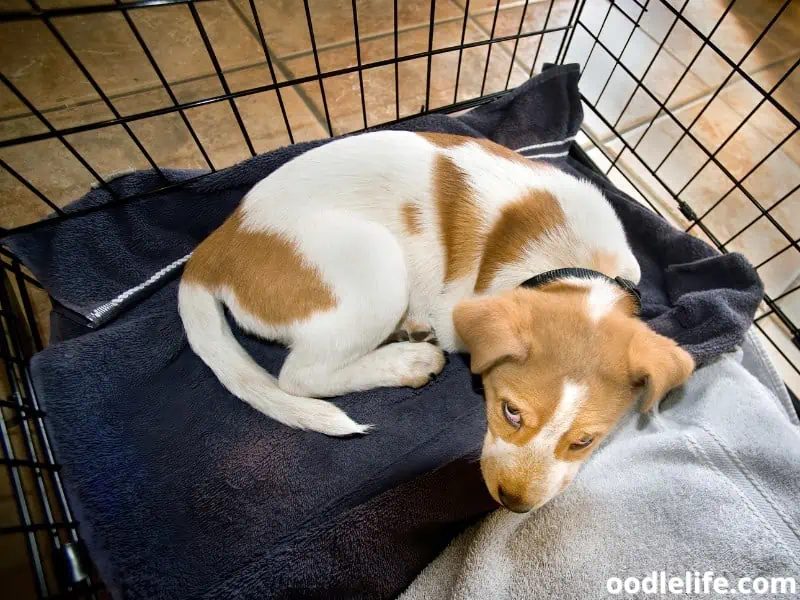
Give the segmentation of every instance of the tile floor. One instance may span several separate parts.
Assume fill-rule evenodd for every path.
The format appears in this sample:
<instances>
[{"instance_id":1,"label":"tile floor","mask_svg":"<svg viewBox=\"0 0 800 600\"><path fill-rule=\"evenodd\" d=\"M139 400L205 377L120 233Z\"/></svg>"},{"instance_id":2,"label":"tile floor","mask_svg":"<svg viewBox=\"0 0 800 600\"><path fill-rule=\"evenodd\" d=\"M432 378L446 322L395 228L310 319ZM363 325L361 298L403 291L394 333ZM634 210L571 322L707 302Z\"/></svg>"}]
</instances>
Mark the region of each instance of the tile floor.
<instances>
[{"instance_id":1,"label":"tile floor","mask_svg":"<svg viewBox=\"0 0 800 600\"><path fill-rule=\"evenodd\" d=\"M800 2L776 0L737 0L726 13L727 0L650 0L644 12L634 0L617 1L612 9L606 0L588 1L591 11L582 17L585 27L579 25L566 58L585 66L581 87L587 101L584 145L594 160L610 169L612 179L655 207L681 228L690 224L677 208L674 197L684 201L699 215L706 215L702 221L729 250L742 252L757 266L768 292L794 322L800 320L800 190L800 135L795 124L800 114L800 70L794 69L800 57ZM797 365L800 354L780 320L769 315L759 321L758 335L770 335L764 342L791 388L800 391L800 376L782 353ZM691 233L705 239L705 233L695 225ZM764 97L768 91L785 113ZM765 217L748 196L770 212ZM689 25L677 18L671 8L683 14ZM711 44L704 44L699 34L710 37ZM750 81L734 70L736 64Z\"/></svg>"},{"instance_id":2,"label":"tile floor","mask_svg":"<svg viewBox=\"0 0 800 600\"><path fill-rule=\"evenodd\" d=\"M556 56L576 0L437 0L432 15L430 0L398 0L395 30L394 0L357 0L358 46L350 0L309 0L313 43L302 0L217 0L54 18L52 24L100 86L106 102L83 74L52 32L39 20L0 23L0 70L58 130L197 101L235 91L305 78L298 84L225 101L193 105L178 113L160 114L130 122L130 129L158 165L165 167L223 168L251 155L235 116L238 111L255 152L267 151L290 142L278 102L282 100L295 142L348 132L417 113L427 104L432 109L518 85ZM586 100L586 122L580 142L618 185L683 228L690 224L676 207L675 196L689 204L718 239L756 263L769 293L797 324L800 319L800 267L800 137L796 126L800 105L800 0L737 0L728 10L729 0L614 0L586 0L566 58L585 67L581 88ZM20 145L2 142L48 131L5 86L0 85L0 158L61 207L81 195L95 180L57 138ZM133 168L148 168L148 161L120 125L67 135L65 139L104 177ZM0 168L0 226L10 228L42 219L51 211L6 171ZM800 354L779 320L766 314L757 330L790 386L800 392L800 376L781 353L800 366ZM420 56L394 66L387 61L427 51L430 37L435 50L544 29L552 32L500 43L438 53L431 59L431 90L426 95L427 59ZM353 67L359 63L387 62L362 72L366 120L361 109L361 81L355 72L326 78L321 88L314 75ZM114 0L38 0L43 9L109 4ZM34 302L46 340L47 299L35 290ZM11 514L10 490L0 487L0 515ZM27 10L26 0L3 0L0 10ZM275 75L267 65L254 10L266 41ZM2 578L18 573L19 564L4 562ZM3 547L2 555L23 557L22 548ZM211 56L197 24L201 24L215 55ZM748 196L770 210L765 218ZM7 545L23 539L4 535L0 541ZM207 152L207 161L194 141L195 135ZM690 231L703 239L707 235L696 226ZM785 111L765 99L766 90ZM215 60L224 74L224 80L215 74Z\"/></svg>"}]
</instances>

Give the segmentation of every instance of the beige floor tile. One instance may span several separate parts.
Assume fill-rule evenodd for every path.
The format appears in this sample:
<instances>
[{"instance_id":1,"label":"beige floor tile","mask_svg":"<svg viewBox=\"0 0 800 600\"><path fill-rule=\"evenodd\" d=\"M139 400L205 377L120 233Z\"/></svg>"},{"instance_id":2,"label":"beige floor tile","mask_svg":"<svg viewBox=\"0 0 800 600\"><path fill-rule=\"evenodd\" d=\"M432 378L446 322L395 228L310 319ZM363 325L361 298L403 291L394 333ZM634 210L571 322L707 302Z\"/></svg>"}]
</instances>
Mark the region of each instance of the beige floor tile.
<instances>
[{"instance_id":1,"label":"beige floor tile","mask_svg":"<svg viewBox=\"0 0 800 600\"><path fill-rule=\"evenodd\" d=\"M797 190L779 204L771 208L770 212L773 216L789 234L795 240L800 240L800 190Z\"/></svg>"},{"instance_id":2,"label":"beige floor tile","mask_svg":"<svg viewBox=\"0 0 800 600\"><path fill-rule=\"evenodd\" d=\"M3 169L0 173L0 191L4 199L0 213L0 226L7 228L12 228L41 220L50 214L52 210L26 189L14 178Z\"/></svg>"},{"instance_id":3,"label":"beige floor tile","mask_svg":"<svg viewBox=\"0 0 800 600\"><path fill-rule=\"evenodd\" d=\"M779 8L782 3L777 0L738 0L713 33L711 41L735 63L739 62ZM702 39L683 22L678 22L664 45L671 52L685 65L692 64L692 71L711 88L719 86L732 71L732 67L714 50L708 46L704 47ZM750 75L762 68L795 52L797 31L800 17L796 6L790 6L744 61L740 67ZM714 28L729 2L725 0L691 0L682 14L706 37ZM642 21L643 28L658 41L662 40L669 26L675 18L658 0L654 0L649 8L652 15ZM680 9L680 3L672 1L672 5Z\"/></svg>"},{"instance_id":4,"label":"beige floor tile","mask_svg":"<svg viewBox=\"0 0 800 600\"><path fill-rule=\"evenodd\" d=\"M739 189L730 191L733 185L729 178L713 164L705 167L686 189L682 198L690 203L698 214L702 214L724 195L725 199L704 218L704 222L721 241L727 241L761 214ZM755 263L761 262L787 245L787 240L776 228L762 217L755 225L737 237L729 249L742 252ZM678 227L685 227L689 224L678 211L670 195L648 171L643 163L626 151L619 161L619 167L627 172L639 185L641 190L649 190L650 196ZM679 149L673 154L681 160L672 165L669 159L657 174L674 190L688 179L688 175L696 171L696 164L701 157L687 148ZM795 266L789 256L765 265L765 273L773 290L785 287L796 275ZM791 198L792 202L775 208L774 216L783 226L785 221L792 221L799 199ZM660 145L670 132L658 129L651 132L659 135L653 138L656 146ZM646 157L650 146L646 142L640 149ZM619 141L608 145L612 148L619 148ZM798 228L792 225L791 235ZM777 212L783 208L780 218Z\"/></svg>"},{"instance_id":5,"label":"beige floor tile","mask_svg":"<svg viewBox=\"0 0 800 600\"><path fill-rule=\"evenodd\" d=\"M214 72L211 60L189 11L184 5L146 10L138 10L131 13L144 38L169 81L182 80ZM222 70L226 72L240 67L262 63L265 59L260 43L249 34L247 26L228 2L197 3L196 7ZM266 82L268 78L266 71L253 84ZM158 11L169 9L169 13L162 14ZM234 91L240 86L230 85Z\"/></svg>"},{"instance_id":6,"label":"beige floor tile","mask_svg":"<svg viewBox=\"0 0 800 600\"><path fill-rule=\"evenodd\" d=\"M32 10L30 5L27 0L4 0L2 6L3 10L8 12L15 11L29 12ZM42 8L50 8L47 6L45 6L46 2L44 3L39 3ZM88 2L90 0L83 0L84 2Z\"/></svg>"},{"instance_id":7,"label":"beige floor tile","mask_svg":"<svg viewBox=\"0 0 800 600\"><path fill-rule=\"evenodd\" d=\"M358 76L354 73L325 79L324 88L335 135L364 128ZM395 119L395 97L394 65L365 70L363 74L367 113L367 125L371 126ZM398 64L400 117L417 114L424 107L426 96L427 58L419 58ZM453 51L433 56L431 64L431 90L429 104L432 109L453 103L459 52ZM459 102L479 95L488 49L484 46L463 50L458 91ZM510 55L504 54L498 46L493 49L484 94L504 88L510 63ZM428 42L428 29L417 29L401 33L398 40L400 57L426 50ZM393 55L393 37L384 37L362 42L362 55L365 62L373 62ZM434 48L448 47L459 43L462 29L461 23L452 22L436 25ZM350 48L336 48L321 53L327 63L336 69L347 65ZM286 70L294 76L313 68L313 60L309 55L285 61ZM313 101L318 113L322 113L323 105L318 83L300 85L305 94ZM480 32L472 25L467 25L466 42L480 40ZM512 73L512 84L528 75L519 70Z\"/></svg>"},{"instance_id":8,"label":"beige floor tile","mask_svg":"<svg viewBox=\"0 0 800 600\"><path fill-rule=\"evenodd\" d=\"M786 247L789 243L768 220L762 217L727 246L728 250L743 253L754 265L758 265ZM759 274L764 282L767 293L774 296L782 292L787 288L800 272L800 256L795 251L789 250L771 261L759 269Z\"/></svg>"},{"instance_id":9,"label":"beige floor tile","mask_svg":"<svg viewBox=\"0 0 800 600\"><path fill-rule=\"evenodd\" d=\"M763 206L768 208L788 194L800 184L800 167L783 152L779 150L773 154L747 178L743 180L743 185ZM730 143L736 148L736 138Z\"/></svg>"},{"instance_id":10,"label":"beige floor tile","mask_svg":"<svg viewBox=\"0 0 800 600\"><path fill-rule=\"evenodd\" d=\"M670 117L657 119L651 128L644 127L628 132L624 136L627 141L632 144L638 154L646 165L655 170L674 193L681 189L702 166L706 158L701 148L690 139L682 135L684 130Z\"/></svg>"},{"instance_id":11,"label":"beige floor tile","mask_svg":"<svg viewBox=\"0 0 800 600\"><path fill-rule=\"evenodd\" d=\"M691 182L681 196L701 215L725 195L725 199L705 217L704 222L721 241L726 241L758 217L760 212L741 190L732 190L733 182L718 166L709 163ZM783 152L777 152L744 181L743 187L764 206L768 207L800 182L800 168ZM719 160L737 177L741 177L766 154L774 145L756 129L748 124L719 153ZM759 263L786 246L789 241L763 216L730 244L729 250L743 252L753 263ZM685 136L656 173L675 192L686 184L707 159L706 154L692 141ZM638 151L645 163L653 169L681 137L681 129L672 119L661 119L644 135L637 129L625 135L631 141L641 139ZM722 103L711 107L692 129L700 142L715 150L741 119ZM763 275L771 290L783 290L798 274L796 263L790 255L776 259L765 265ZM672 200L640 162L626 153L620 161L622 167L630 169L648 189L659 190L653 195L669 210L674 210ZM793 199L775 208L775 217L782 224L796 220L797 200ZM699 113L700 104L688 107L680 117L682 121Z\"/></svg>"},{"instance_id":12,"label":"beige floor tile","mask_svg":"<svg viewBox=\"0 0 800 600\"><path fill-rule=\"evenodd\" d=\"M793 132L794 126L773 104L767 101L761 104L764 95L749 83L737 77L737 81L720 93L720 97L742 119L746 117L761 103L748 121L774 144L782 143L786 137ZM792 115L800 115L800 70L794 69L773 93L773 98ZM777 64L757 74L756 79L769 91L777 84L792 65L796 62L798 54ZM797 163L800 164L800 136L793 136L780 148Z\"/></svg>"},{"instance_id":13,"label":"beige floor tile","mask_svg":"<svg viewBox=\"0 0 800 600\"><path fill-rule=\"evenodd\" d=\"M40 110L61 109L97 100L98 96L53 36L38 21L4 24L0 39L0 60L7 68L8 76ZM59 18L54 21L58 29L103 90L112 100L131 91L151 89L160 86L157 76L120 13L101 13L75 17ZM195 24L186 6L167 6L133 11L131 16L168 81L186 80L214 73L213 65ZM201 3L197 8L222 68L227 71L264 60L263 51L227 2ZM0 115L23 115L20 104L7 93L1 97ZM133 110L141 111L169 105L169 98L163 94L150 96L151 103L138 105ZM266 77L260 77L253 84L267 83ZM195 98L178 95L180 102ZM78 122L63 121L64 125L74 125ZM215 93L222 93L221 85Z\"/></svg>"},{"instance_id":14,"label":"beige floor tile","mask_svg":"<svg viewBox=\"0 0 800 600\"><path fill-rule=\"evenodd\" d=\"M501 1L495 26L495 37L499 37L516 34L519 29L520 22L524 11L525 17L521 31L523 33L543 30L546 21L548 29L568 26L569 18L575 4L575 0L530 0L525 8L525 2L516 1L512 2ZM494 18L495 10L495 0L475 1L471 0L469 14L475 20L480 23L485 30L487 38ZM459 5L464 6L464 0L459 0ZM546 15L550 12L549 19Z\"/></svg>"},{"instance_id":15,"label":"beige floor tile","mask_svg":"<svg viewBox=\"0 0 800 600\"><path fill-rule=\"evenodd\" d=\"M658 102L666 102L669 109L674 110L695 100L707 92L708 86L692 73L686 74L684 65L668 51L661 49L651 36L642 29L634 29L630 20L625 18L617 7L613 7L601 29L603 12L592 17L597 22L586 25L600 32L600 39L613 55L594 42L584 30L578 28L572 40L567 57L568 62L579 62L584 69L581 84L581 91L618 130L625 131L645 123L659 113ZM586 123L598 139L609 139L612 135L611 129L595 116L589 115ZM641 80L644 87L638 85ZM622 66L616 64L618 59Z\"/></svg>"},{"instance_id":16,"label":"beige floor tile","mask_svg":"<svg viewBox=\"0 0 800 600\"><path fill-rule=\"evenodd\" d=\"M800 183L800 166L782 149L773 152L777 143L765 135L755 119L745 122L724 146L719 147L741 123L741 117L721 99L717 98L704 112L692 129L693 133L704 146L715 152L718 160L736 178L743 181L743 185L763 206L768 207L783 197ZM693 119L698 113L699 105L691 107L681 115L681 120ZM792 138L786 148L794 148L799 141ZM777 126L773 121L773 134ZM763 159L764 163L756 167ZM676 160L682 160L679 155Z\"/></svg>"},{"instance_id":17,"label":"beige floor tile","mask_svg":"<svg viewBox=\"0 0 800 600\"><path fill-rule=\"evenodd\" d=\"M740 123L741 119L730 107L718 98L704 111L691 130L698 142L711 153L717 152L717 160L737 178L741 179L774 149L774 144L750 123L745 123L724 147L719 147ZM708 161L708 153L687 136L682 135L682 129L676 121L666 117L658 119L651 128L641 127L624 134L629 143L638 143L637 150L647 164L655 169L669 153L668 158L659 169L659 173L676 192ZM743 185L765 206L769 206L787 193L800 182L800 167L785 153L779 150L773 154L747 178ZM700 102L686 107L675 115L686 127L699 115L704 103Z\"/></svg>"},{"instance_id":18,"label":"beige floor tile","mask_svg":"<svg viewBox=\"0 0 800 600\"><path fill-rule=\"evenodd\" d=\"M668 193L636 157L625 151L617 164L634 182L639 192L646 195L672 224L681 229L686 229L689 223L679 211ZM788 242L770 222L762 217L746 231L740 235L728 246L729 250L743 253L754 265L759 263L787 246ZM719 240L724 241L746 225L759 214L755 208L740 192L734 191L715 209L705 217L704 222ZM790 249L759 268L759 273L770 295L779 295L800 275L800 254ZM713 247L713 243L698 226L690 230L691 234L705 241ZM620 179L616 185L627 185Z\"/></svg>"},{"instance_id":19,"label":"beige floor tile","mask_svg":"<svg viewBox=\"0 0 800 600\"><path fill-rule=\"evenodd\" d=\"M778 305L791 320L795 323L800 322L800 289L799 289L792 292L777 302ZM800 281L796 281L795 286L800 283Z\"/></svg>"},{"instance_id":20,"label":"beige floor tile","mask_svg":"<svg viewBox=\"0 0 800 600\"><path fill-rule=\"evenodd\" d=\"M86 6L101 5L114 4L115 0L40 0L36 3L42 8L49 9L72 8ZM23 2L27 4L26 0L22 0ZM133 0L123 0L128 2Z\"/></svg>"},{"instance_id":21,"label":"beige floor tile","mask_svg":"<svg viewBox=\"0 0 800 600\"><path fill-rule=\"evenodd\" d=\"M5 149L0 152L0 156L56 204L63 205L85 193L95 180L65 148L56 140L48 140ZM51 210L8 174L4 173L0 179L0 197L4 198L2 214L2 227L14 227L32 222L51 214ZM41 159L46 156L46 162ZM47 165L46 169L41 167Z\"/></svg>"},{"instance_id":22,"label":"beige floor tile","mask_svg":"<svg viewBox=\"0 0 800 600\"><path fill-rule=\"evenodd\" d=\"M537 32L566 26L573 6L573 0L554 0L552 6L550 1L529 2L526 8L525 4L500 4L506 7L499 10L496 21L494 15L494 3L488 12L474 9L470 3L470 13L484 40L489 38L494 25L494 38ZM557 31L546 34L524 37L520 39L514 52L515 43L510 41L494 47L501 47L506 55L513 55L516 63L521 69L520 73L531 73L534 58L537 64L532 73L538 73L543 63L555 61L564 32ZM523 82L519 80L516 85Z\"/></svg>"},{"instance_id":23,"label":"beige floor tile","mask_svg":"<svg viewBox=\"0 0 800 600\"><path fill-rule=\"evenodd\" d=\"M520 7L525 4L524 0L499 0L499 8L498 5L498 0L470 0L469 7L469 12L470 16L476 16L488 13L493 14L496 9L503 10L510 7ZM549 0L530 0L529 5L540 4L549 4ZM453 1L463 9L466 5L466 0L455 0Z\"/></svg>"},{"instance_id":24,"label":"beige floor tile","mask_svg":"<svg viewBox=\"0 0 800 600\"><path fill-rule=\"evenodd\" d=\"M306 14L302 0L255 0L260 22L269 47L279 58L312 51ZM356 65L355 46L348 43L355 39L354 30L352 4L349 0L310 0L309 5L316 47L321 49L331 46L344 45L348 47L346 66ZM359 39L391 32L394 24L392 0L360 0L357 4ZM430 2L422 0L408 0L398 2L398 29L421 27L427 31L430 20ZM439 0L436 4L435 21L461 18L464 12L450 0ZM235 0L243 14L252 24L253 18L249 0ZM319 61L323 72L333 68L322 54ZM296 74L300 76L316 73L315 69Z\"/></svg>"},{"instance_id":25,"label":"beige floor tile","mask_svg":"<svg viewBox=\"0 0 800 600\"><path fill-rule=\"evenodd\" d=\"M788 289L797 279L800 274L800 254L794 249L788 249L777 256L762 266L757 269L760 277L764 283L765 289L765 293L772 297L776 297ZM755 265L760 261L755 260L745 253L745 254ZM741 251L738 246L732 245L731 250ZM782 247L786 247L785 243Z\"/></svg>"},{"instance_id":26,"label":"beige floor tile","mask_svg":"<svg viewBox=\"0 0 800 600\"><path fill-rule=\"evenodd\" d=\"M43 23L35 21L20 21L0 25L0 62L3 66L3 72L16 87L35 105L41 109L52 106L66 106L81 100L94 100L98 99L89 83L48 31ZM10 93L4 93L0 98L0 115L19 114L20 106Z\"/></svg>"},{"instance_id":27,"label":"beige floor tile","mask_svg":"<svg viewBox=\"0 0 800 600\"><path fill-rule=\"evenodd\" d=\"M757 207L750 201L740 189L733 189L721 202L703 218L703 223L710 228L714 234L723 244L735 236L745 236L741 232L753 222L757 220L761 214Z\"/></svg>"},{"instance_id":28,"label":"beige floor tile","mask_svg":"<svg viewBox=\"0 0 800 600\"><path fill-rule=\"evenodd\" d=\"M62 206L83 195L95 180L56 139L6 148L0 151L0 156L58 205ZM207 164L179 115L173 113L130 122L131 129L159 166L166 168L207 168ZM224 168L250 155L228 100L186 110L187 117L216 168ZM148 163L120 125L68 136L68 140L103 177L126 170L149 168ZM256 152L264 152L290 143L275 93L271 91L239 98L236 102ZM3 202L2 227L13 227L38 220L48 215L50 210L4 171L0 183ZM326 136L325 130L297 92L289 88L281 92L296 142ZM110 117L100 102L48 114L55 127L78 123L91 123ZM217 93L219 84L215 75L175 86L176 96L192 99L209 97ZM125 96L116 100L120 110L127 113L163 100L164 90L153 90ZM35 129L33 116L0 122L0 137L5 138L18 137ZM229 76L231 87L244 88L267 76L265 66L234 71ZM40 168L43 163L49 164L47 169Z\"/></svg>"},{"instance_id":29,"label":"beige floor tile","mask_svg":"<svg viewBox=\"0 0 800 600\"><path fill-rule=\"evenodd\" d=\"M614 19L614 14L615 10L612 5L608 0L594 0L596 1L587 0L584 4L578 19L585 26L595 35L600 35L603 25L609 19Z\"/></svg>"},{"instance_id":30,"label":"beige floor tile","mask_svg":"<svg viewBox=\"0 0 800 600\"><path fill-rule=\"evenodd\" d=\"M0 46L0 61L9 66L9 76L40 110L68 107L97 99L97 95L52 35L38 21L3 25ZM157 76L121 13L111 12L55 19L55 25L104 92L114 100L120 95L160 87ZM163 6L133 11L130 15L167 80L171 82L189 80L214 73L213 64L188 8L184 6ZM222 69L228 71L265 61L259 42L250 35L244 23L227 2L199 3L197 9ZM132 110L141 111L170 105L169 98L163 94L149 96L151 103L138 105ZM0 114L20 114L20 105L3 94ZM251 85L267 84L268 78L265 70ZM196 98L178 94L180 102ZM220 85L213 93L222 93Z\"/></svg>"},{"instance_id":31,"label":"beige floor tile","mask_svg":"<svg viewBox=\"0 0 800 600\"><path fill-rule=\"evenodd\" d=\"M618 139L603 145L609 154L615 157L621 152L615 168L626 177L614 180L629 188L633 184L637 191L631 195L641 203L657 210L670 224L679 229L685 230L691 224L680 212L670 192L647 168L642 160L627 149L622 150L622 144Z\"/></svg>"},{"instance_id":32,"label":"beige floor tile","mask_svg":"<svg viewBox=\"0 0 800 600\"><path fill-rule=\"evenodd\" d=\"M724 198L726 194L733 193L734 184L728 176L714 163L707 163L698 174L688 185L681 195L681 199L687 202L699 216L704 215L718 201Z\"/></svg>"},{"instance_id":33,"label":"beige floor tile","mask_svg":"<svg viewBox=\"0 0 800 600\"><path fill-rule=\"evenodd\" d=\"M758 323L765 332L754 326L753 330L770 357L787 386L797 394L800 393L800 374L796 368L784 357L784 353L794 365L800 365L800 350L791 342L791 337L785 327L774 317L768 317ZM783 354L776 349L776 345L780 348Z\"/></svg>"}]
</instances>

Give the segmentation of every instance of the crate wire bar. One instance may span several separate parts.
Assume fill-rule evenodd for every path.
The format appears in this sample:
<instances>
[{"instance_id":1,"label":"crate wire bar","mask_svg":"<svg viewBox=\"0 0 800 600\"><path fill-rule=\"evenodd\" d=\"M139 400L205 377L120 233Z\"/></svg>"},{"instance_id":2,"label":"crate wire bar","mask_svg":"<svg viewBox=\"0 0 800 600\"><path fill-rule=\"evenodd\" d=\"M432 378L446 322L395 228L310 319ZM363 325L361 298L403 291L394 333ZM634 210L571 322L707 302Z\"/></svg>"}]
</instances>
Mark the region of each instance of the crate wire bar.
<instances>
[{"instance_id":1,"label":"crate wire bar","mask_svg":"<svg viewBox=\"0 0 800 600\"><path fill-rule=\"evenodd\" d=\"M291 7L305 22L314 72L296 77L282 66L258 6L271 0L97 0L93 2L18 0L0 14L0 28L23 22L39 23L85 80L110 116L59 126L47 118L52 109L39 108L15 78L0 65L0 88L40 124L40 130L0 138L0 172L58 219L71 219L99 208L65 214L62 207L67 199L49 197L23 169L6 159L5 151L41 142L56 143L119 203L135 202L184 184L167 184L147 195L120 197L106 183L112 174L94 166L74 142L76 136L120 127L150 169L161 175L160 166L144 139L137 136L136 125L167 115L176 115L209 173L227 165L216 162L191 117L192 109L227 104L249 155L258 153L237 101L271 93L277 101L277 112L266 117L283 124L287 143L298 141L287 108L287 94L314 86L321 101L320 123L327 136L337 135L336 120L330 110L327 84L346 75L357 76L361 129L385 122L397 122L432 112L456 113L493 100L508 92L515 68L522 66L528 78L546 62L581 62L585 73L600 58L613 64L597 94L582 95L588 124L571 153L606 175L662 216L682 215L684 229L702 237L724 253L752 227L765 220L783 237L783 246L755 263L759 271L787 253L800 253L798 241L774 213L798 191L799 183L768 205L748 189L745 180L785 148L798 129L798 118L779 101L777 91L795 73L800 57L772 84L766 87L754 77L745 64L789 10L792 0L783 1L743 54L734 60L722 50L716 35L743 0L718 0L723 8L711 26L701 29L690 16L690 0L471 0L419 0L428 19L416 27L427 30L426 49L405 54L401 53L401 8L410 2L387 1L385 21L390 24L391 56L369 61L364 44L378 36L360 34L361 15L373 0L351 0L349 10L356 64L324 70L314 17L320 2L297 0ZM0 354L5 382L0 399L0 458L16 514L16 522L0 521L0 543L27 553L24 593L40 598L104 597L104 591L81 542L79 526L72 513L46 427L47 417L37 400L28 369L30 357L45 346L36 299L44 296L41 286L9 250L0 247L2 282L0 289ZM119 15L167 98L167 105L124 113L59 28L64 19L96 17L108 13ZM184 100L140 28L136 14L157 11L180 6L190 16L222 92ZM200 9L215 2L228 3L248 25L258 44L269 83L232 88ZM731 171L719 155L763 107L768 107L792 125L790 131L740 177ZM800 349L800 331L785 303L800 289L800 276L778 294L767 295L755 325L791 373L800 374L795 346ZM746 82L762 97L714 149L697 135L696 125L733 80ZM730 69L688 124L676 114L680 104L674 101L703 52L711 52ZM671 51L665 44L679 28L700 45L668 92L655 92L647 82L659 59ZM625 58L645 19L656 8L670 24L641 73L637 74ZM389 67L394 90L393 117L376 123L370 116L364 76ZM735 192L742 195L757 213L734 233L717 234L709 216ZM693 185L710 164L727 178L730 187L698 214L691 202ZM703 153L702 164L680 185L670 184L662 170L687 139ZM451 104L432 106L433 63L436 56L457 55ZM403 86L402 67L425 60L425 89L418 99L418 112L402 111ZM659 161L647 160L641 148L649 133L667 119L680 133ZM479 93L465 99L458 94L466 76L467 52L485 50ZM460 12L448 21L458 28L456 44L436 45L437 6L457 7ZM619 76L636 83L614 115L603 104ZM625 116L644 98L657 109L636 125L644 132L633 140ZM486 88L492 57L500 54L510 61L500 89ZM609 24L623 20L629 28L622 44L606 35ZM526 20L537 8L545 17L531 30ZM36 230L38 222L14 223L11 230ZM469 33L482 27L485 39L470 39ZM506 22L516 9L520 19L509 28Z\"/></svg>"}]
</instances>

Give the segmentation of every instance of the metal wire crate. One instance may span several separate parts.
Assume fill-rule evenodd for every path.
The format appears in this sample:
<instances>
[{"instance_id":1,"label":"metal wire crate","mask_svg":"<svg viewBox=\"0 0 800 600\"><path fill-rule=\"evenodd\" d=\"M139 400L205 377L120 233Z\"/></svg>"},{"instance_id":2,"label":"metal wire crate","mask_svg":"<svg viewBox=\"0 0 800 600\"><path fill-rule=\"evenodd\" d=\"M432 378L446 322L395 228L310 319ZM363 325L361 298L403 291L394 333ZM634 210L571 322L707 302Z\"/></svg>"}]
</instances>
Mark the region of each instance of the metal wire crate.
<instances>
[{"instance_id":1,"label":"metal wire crate","mask_svg":"<svg viewBox=\"0 0 800 600\"><path fill-rule=\"evenodd\" d=\"M6 0L0 12L0 190L4 196L3 229L33 228L40 217L67 219L62 207L92 183L105 187L115 168L86 140L103 139L107 151L124 146L123 166L155 169L193 165L213 171L246 156L319 135L335 135L433 112L455 113L492 100L540 70L544 62L580 62L585 72L581 87L587 122L571 153L592 164L632 196L722 251L743 250L769 282L756 326L791 387L800 381L800 249L798 237L800 180L788 166L799 140L796 109L790 101L800 49L769 55L781 35L796 35L800 16L793 0L405 0L337 0ZM1 575L16 597L62 598L104 596L103 588L85 555L48 437L46 413L39 406L27 367L31 355L46 345L48 300L40 285L9 251L0 248L3 284L0 288L2 384L0 549L11 558ZM169 48L189 43L188 38L158 39L156 22L169 16L200 50L209 72L178 77ZM713 121L733 85L745 89L752 102L736 108L720 132ZM730 162L731 149L751 142L754 130L768 130L756 156L748 164ZM72 166L62 189L42 180L41 173L69 161ZM230 47L248 45L231 29L236 24L254 50L243 64L231 64ZM28 38L39 44L22 65L16 59L16 47ZM116 47L104 52L92 47L99 30L113 37ZM220 132L239 137L235 151L215 144ZM55 74L35 91L29 79L48 68ZM739 217L721 221L720 210L736 201ZM768 189L758 183L764 169L782 184ZM161 142L173 131L181 131L175 148L165 150ZM313 117L310 125L296 114L298 106ZM124 86L147 79L135 95ZM770 236L767 248L742 242L765 239ZM343 113L341 107L354 97L356 109ZM346 47L350 54L342 60L336 52ZM138 198L116 197L116 202L135 202Z\"/></svg>"}]
</instances>

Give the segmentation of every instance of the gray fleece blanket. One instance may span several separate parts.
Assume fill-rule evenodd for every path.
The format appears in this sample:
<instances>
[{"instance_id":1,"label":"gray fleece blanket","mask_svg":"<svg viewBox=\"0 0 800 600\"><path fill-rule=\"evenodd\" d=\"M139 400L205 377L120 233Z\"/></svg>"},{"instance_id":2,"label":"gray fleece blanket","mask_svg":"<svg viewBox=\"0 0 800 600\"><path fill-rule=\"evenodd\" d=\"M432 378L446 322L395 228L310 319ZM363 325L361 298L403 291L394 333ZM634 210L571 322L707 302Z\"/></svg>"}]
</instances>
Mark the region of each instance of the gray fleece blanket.
<instances>
[{"instance_id":1,"label":"gray fleece blanket","mask_svg":"<svg viewBox=\"0 0 800 600\"><path fill-rule=\"evenodd\" d=\"M717 577L725 578L732 588L743 578L741 592L768 589L760 598L799 598L800 588L800 427L785 388L758 344L750 340L743 349L753 374L741 365L742 352L727 354L697 371L682 390L672 394L653 418L630 415L582 470L573 486L539 511L521 516L501 508L459 537L413 583L400 600L468 600L550 598L560 600L626 597L651 597L654 584L658 597L669 597L668 580L674 576L684 581L672 584L686 593L686 572L693 587L709 571L708 588L698 587L700 597L727 597L712 587ZM772 582L772 578L795 578L795 592L791 594L791 582ZM769 588L756 580L765 577Z\"/></svg>"},{"instance_id":2,"label":"gray fleece blanket","mask_svg":"<svg viewBox=\"0 0 800 600\"><path fill-rule=\"evenodd\" d=\"M151 171L119 176L110 184L121 198L145 194L142 200L114 202L107 190L98 187L70 208L71 219L46 221L13 233L5 242L28 265L58 304L52 320L53 345L33 358L31 368L82 534L113 595L135 598L388 598L398 593L467 523L495 507L482 483L475 459L485 430L484 401L463 356L453 356L438 379L420 390L384 389L349 395L335 401L357 421L377 424L375 433L346 441L290 429L264 417L228 393L188 346L176 308L177 277L186 255L230 214L246 192L258 181L294 157L326 140L280 149L206 176L199 172L165 171L166 183ZM457 118L430 116L398 124L398 128L485 137L593 180L600 185L619 214L642 268L643 315L654 329L677 340L702 363L740 344L762 294L754 269L739 255L720 256L704 243L673 228L567 154L582 121L577 65L551 68L503 98ZM279 371L286 350L238 333L237 337L253 358L273 374Z\"/></svg>"}]
</instances>

